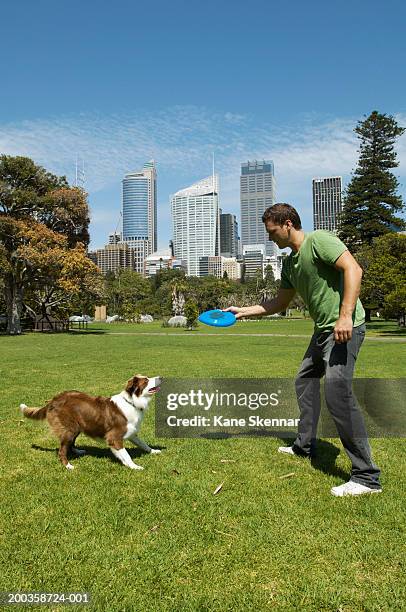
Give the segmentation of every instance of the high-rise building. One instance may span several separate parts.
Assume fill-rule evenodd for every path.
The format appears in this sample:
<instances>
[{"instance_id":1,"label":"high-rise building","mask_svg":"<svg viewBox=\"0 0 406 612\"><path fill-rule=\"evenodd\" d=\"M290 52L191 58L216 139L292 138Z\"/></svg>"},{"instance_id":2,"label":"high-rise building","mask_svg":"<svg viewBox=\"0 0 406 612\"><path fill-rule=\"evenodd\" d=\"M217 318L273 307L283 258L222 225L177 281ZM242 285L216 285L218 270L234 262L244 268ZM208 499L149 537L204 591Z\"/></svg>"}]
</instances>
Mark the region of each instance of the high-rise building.
<instances>
[{"instance_id":1,"label":"high-rise building","mask_svg":"<svg viewBox=\"0 0 406 612\"><path fill-rule=\"evenodd\" d=\"M134 241L127 241L126 244L128 244L133 254L133 269L140 274L145 275L145 263L146 259L151 253L151 242L148 240L136 240Z\"/></svg>"},{"instance_id":2,"label":"high-rise building","mask_svg":"<svg viewBox=\"0 0 406 612\"><path fill-rule=\"evenodd\" d=\"M238 253L238 223L235 215L228 213L220 213L220 254L225 257L237 257Z\"/></svg>"},{"instance_id":3,"label":"high-rise building","mask_svg":"<svg viewBox=\"0 0 406 612\"><path fill-rule=\"evenodd\" d=\"M235 257L223 257L223 276L225 271L229 279L236 280L241 279L241 265Z\"/></svg>"},{"instance_id":4,"label":"high-rise building","mask_svg":"<svg viewBox=\"0 0 406 612\"><path fill-rule=\"evenodd\" d=\"M103 274L110 272L117 272L118 269L129 268L134 269L134 253L127 243L120 242L115 244L108 244L102 249L96 250L97 264Z\"/></svg>"},{"instance_id":5,"label":"high-rise building","mask_svg":"<svg viewBox=\"0 0 406 612\"><path fill-rule=\"evenodd\" d=\"M199 258L199 276L201 277L209 275L214 276L221 278L223 274L222 267L222 257L217 255L215 256L204 256Z\"/></svg>"},{"instance_id":6,"label":"high-rise building","mask_svg":"<svg viewBox=\"0 0 406 612\"><path fill-rule=\"evenodd\" d=\"M157 251L148 256L145 260L145 272L147 277L151 277L164 270L169 269L173 269L186 270L186 262L183 262L174 258L170 248Z\"/></svg>"},{"instance_id":7,"label":"high-rise building","mask_svg":"<svg viewBox=\"0 0 406 612\"><path fill-rule=\"evenodd\" d=\"M142 250L148 255L155 251L157 247L157 186L155 162L152 160L144 165L142 170L130 173L125 176L122 182L122 195L123 241L128 242L131 247L136 246L136 243L144 242L145 244Z\"/></svg>"},{"instance_id":8,"label":"high-rise building","mask_svg":"<svg viewBox=\"0 0 406 612\"><path fill-rule=\"evenodd\" d=\"M342 177L327 177L325 178L317 178L313 179L313 225L315 230L322 229L335 232L337 229L338 216L342 210Z\"/></svg>"},{"instance_id":9,"label":"high-rise building","mask_svg":"<svg viewBox=\"0 0 406 612\"><path fill-rule=\"evenodd\" d=\"M211 256L204 256L199 259L199 275L204 276L211 275L219 278L223 278L226 271L228 279L237 280L241 278L241 265L235 257Z\"/></svg>"},{"instance_id":10,"label":"high-rise building","mask_svg":"<svg viewBox=\"0 0 406 612\"><path fill-rule=\"evenodd\" d=\"M174 255L176 259L185 260L187 264L187 274L193 276L200 276L199 261L200 257L219 255L220 249L219 214L218 175L213 175L198 182L185 189L179 191L172 196L171 205Z\"/></svg>"},{"instance_id":11,"label":"high-rise building","mask_svg":"<svg viewBox=\"0 0 406 612\"><path fill-rule=\"evenodd\" d=\"M261 161L256 160L241 164L240 191L241 215L241 237L242 245L255 244L265 244L266 254L270 256L277 256L279 252L277 245L269 240L262 218L264 210L275 203L275 187L274 166L272 161Z\"/></svg>"},{"instance_id":12,"label":"high-rise building","mask_svg":"<svg viewBox=\"0 0 406 612\"><path fill-rule=\"evenodd\" d=\"M263 278L264 274L264 270L266 262L266 249L263 243L257 244L251 244L243 246L243 261L245 268L245 276L246 278L255 276L259 273Z\"/></svg>"}]
</instances>

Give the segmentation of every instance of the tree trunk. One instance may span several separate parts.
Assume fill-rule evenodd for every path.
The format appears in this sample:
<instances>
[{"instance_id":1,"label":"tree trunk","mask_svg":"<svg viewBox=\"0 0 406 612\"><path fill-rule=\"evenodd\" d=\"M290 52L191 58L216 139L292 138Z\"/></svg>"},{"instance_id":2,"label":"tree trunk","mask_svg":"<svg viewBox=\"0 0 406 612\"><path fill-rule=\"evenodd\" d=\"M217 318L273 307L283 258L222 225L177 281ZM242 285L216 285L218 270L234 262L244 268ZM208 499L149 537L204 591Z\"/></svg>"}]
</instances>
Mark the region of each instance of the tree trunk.
<instances>
[{"instance_id":1,"label":"tree trunk","mask_svg":"<svg viewBox=\"0 0 406 612\"><path fill-rule=\"evenodd\" d=\"M366 322L371 322L371 309L369 308L365 308L365 318Z\"/></svg>"},{"instance_id":2,"label":"tree trunk","mask_svg":"<svg viewBox=\"0 0 406 612\"><path fill-rule=\"evenodd\" d=\"M21 319L23 300L23 287L21 283L16 280L12 274L7 274L5 281L5 296L7 308L8 323L7 328L7 333L10 335L20 335L22 331L21 326Z\"/></svg>"}]
</instances>

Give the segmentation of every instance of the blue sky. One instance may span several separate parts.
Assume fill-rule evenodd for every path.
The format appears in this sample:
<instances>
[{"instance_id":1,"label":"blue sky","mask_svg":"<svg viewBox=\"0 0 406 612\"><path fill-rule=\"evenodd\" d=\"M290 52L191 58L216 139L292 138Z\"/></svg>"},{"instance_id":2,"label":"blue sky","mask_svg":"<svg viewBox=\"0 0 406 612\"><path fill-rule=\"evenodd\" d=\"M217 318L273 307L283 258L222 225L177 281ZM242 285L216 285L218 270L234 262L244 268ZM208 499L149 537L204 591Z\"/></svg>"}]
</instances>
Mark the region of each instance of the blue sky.
<instances>
[{"instance_id":1,"label":"blue sky","mask_svg":"<svg viewBox=\"0 0 406 612\"><path fill-rule=\"evenodd\" d=\"M301 211L305 229L311 229L311 179L316 176L342 175L347 182L357 160L357 143L352 130L358 120L375 109L394 115L406 126L405 67L406 63L404 27L406 10L402 1L289 2L285 4L271 0L252 3L232 0L130 2L78 1L19 0L2 5L0 128L0 149L1 153L28 155L51 170L73 180L76 154L85 160L86 182L92 213L92 247L102 246L118 221L121 202L121 180L124 173L138 168L147 160L155 157L158 167L158 229L160 246L165 246L170 236L169 195L210 173L213 150L221 183L222 209L239 214L239 163L256 158L274 159L278 201L290 201ZM406 135L398 143L400 191L406 196Z\"/></svg>"}]
</instances>

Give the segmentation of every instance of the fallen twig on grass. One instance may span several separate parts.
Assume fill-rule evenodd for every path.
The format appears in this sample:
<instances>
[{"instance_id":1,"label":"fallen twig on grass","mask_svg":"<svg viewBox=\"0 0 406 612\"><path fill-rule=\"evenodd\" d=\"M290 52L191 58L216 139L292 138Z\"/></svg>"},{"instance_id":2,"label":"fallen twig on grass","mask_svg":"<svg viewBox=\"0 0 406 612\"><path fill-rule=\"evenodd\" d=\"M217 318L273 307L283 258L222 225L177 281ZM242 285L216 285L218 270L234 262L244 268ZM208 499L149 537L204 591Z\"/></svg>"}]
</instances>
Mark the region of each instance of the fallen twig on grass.
<instances>
[{"instance_id":1,"label":"fallen twig on grass","mask_svg":"<svg viewBox=\"0 0 406 612\"><path fill-rule=\"evenodd\" d=\"M159 523L149 529L143 534L146 535L149 533L152 533L156 531L161 525L161 523Z\"/></svg>"},{"instance_id":2,"label":"fallen twig on grass","mask_svg":"<svg viewBox=\"0 0 406 612\"><path fill-rule=\"evenodd\" d=\"M221 490L224 484L224 482L220 483L222 484L219 484L213 493L213 495L214 495L218 494Z\"/></svg>"}]
</instances>

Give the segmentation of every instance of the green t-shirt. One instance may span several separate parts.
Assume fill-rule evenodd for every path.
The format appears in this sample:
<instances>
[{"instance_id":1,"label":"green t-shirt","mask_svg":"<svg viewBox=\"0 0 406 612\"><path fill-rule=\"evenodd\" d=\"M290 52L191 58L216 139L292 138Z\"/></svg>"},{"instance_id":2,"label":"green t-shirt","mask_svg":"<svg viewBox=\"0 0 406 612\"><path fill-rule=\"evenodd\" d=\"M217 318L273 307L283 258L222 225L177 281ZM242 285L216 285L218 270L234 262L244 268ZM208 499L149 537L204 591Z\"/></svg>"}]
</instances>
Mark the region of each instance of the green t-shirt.
<instances>
[{"instance_id":1,"label":"green t-shirt","mask_svg":"<svg viewBox=\"0 0 406 612\"><path fill-rule=\"evenodd\" d=\"M334 267L335 262L348 248L333 234L323 230L317 230L307 234L298 252L292 251L283 263L281 277L281 288L290 289L295 288L304 301L315 324L315 331L332 329L338 319L343 293L343 273ZM353 321L354 327L361 325L365 320L365 313L359 298L353 313Z\"/></svg>"}]
</instances>

